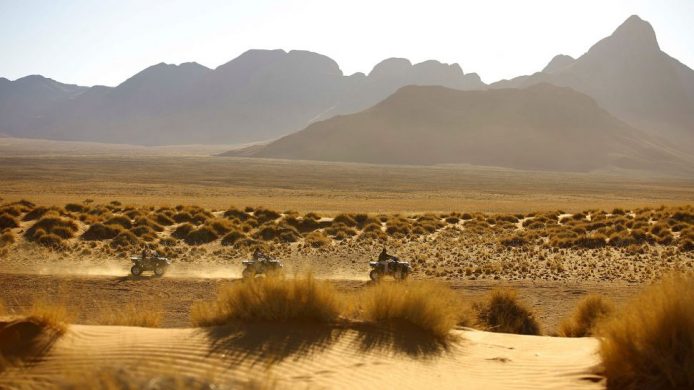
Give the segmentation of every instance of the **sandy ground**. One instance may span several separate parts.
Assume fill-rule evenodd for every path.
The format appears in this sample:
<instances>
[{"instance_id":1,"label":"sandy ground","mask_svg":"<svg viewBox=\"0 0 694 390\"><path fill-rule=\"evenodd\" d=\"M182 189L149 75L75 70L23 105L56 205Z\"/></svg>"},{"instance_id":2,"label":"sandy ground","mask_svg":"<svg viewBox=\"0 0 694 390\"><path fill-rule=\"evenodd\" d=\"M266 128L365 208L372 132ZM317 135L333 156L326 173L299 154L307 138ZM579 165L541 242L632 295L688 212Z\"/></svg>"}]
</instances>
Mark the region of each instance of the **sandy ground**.
<instances>
[{"instance_id":1,"label":"sandy ground","mask_svg":"<svg viewBox=\"0 0 694 390\"><path fill-rule=\"evenodd\" d=\"M571 339L500 334L461 329L452 332L456 340L445 347L417 334L397 335L371 328L346 328L338 326L299 326L270 324L236 329L155 329L124 327L73 325L42 359L24 368L9 368L0 375L0 387L51 388L66 382L94 384L94 379L103 376L115 377L128 382L166 385L166 375L172 375L221 384L220 388L330 388L334 389L381 388L560 389L596 389L605 387L594 373L599 360L596 354L597 341L591 338Z\"/></svg>"},{"instance_id":2,"label":"sandy ground","mask_svg":"<svg viewBox=\"0 0 694 390\"><path fill-rule=\"evenodd\" d=\"M194 302L213 300L219 286L238 281L231 271L229 277L192 278L174 274L159 278L147 276L136 278L127 275L125 269L121 276L93 275L52 275L0 274L0 283L3 287L0 298L10 312L19 312L31 306L35 300L48 298L52 301L66 305L75 316L75 322L85 324L98 324L98 312L106 310L117 310L132 302L148 310L155 310L162 314L162 326L183 328L191 325L189 317L190 307ZM547 334L553 333L562 319L570 315L578 301L586 295L593 293L608 297L618 304L623 304L640 291L643 284L550 281L512 281L469 280L446 282L463 300L471 303L482 298L494 288L509 287L517 290L521 299L532 308ZM344 292L357 291L368 287L370 283L366 280L346 279L330 279L337 289Z\"/></svg>"}]
</instances>

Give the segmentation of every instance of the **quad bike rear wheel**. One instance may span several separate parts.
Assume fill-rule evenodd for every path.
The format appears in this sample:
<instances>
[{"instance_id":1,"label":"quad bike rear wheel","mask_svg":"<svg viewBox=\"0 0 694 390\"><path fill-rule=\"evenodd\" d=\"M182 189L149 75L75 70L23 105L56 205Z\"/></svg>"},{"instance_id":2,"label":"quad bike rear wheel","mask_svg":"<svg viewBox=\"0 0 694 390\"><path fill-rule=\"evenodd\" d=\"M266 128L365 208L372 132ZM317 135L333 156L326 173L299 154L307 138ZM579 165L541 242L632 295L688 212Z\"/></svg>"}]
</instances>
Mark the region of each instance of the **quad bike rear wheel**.
<instances>
[{"instance_id":1,"label":"quad bike rear wheel","mask_svg":"<svg viewBox=\"0 0 694 390\"><path fill-rule=\"evenodd\" d=\"M244 269L242 273L242 277L245 279L250 279L254 278L256 274L254 269L248 268L248 267Z\"/></svg>"},{"instance_id":2,"label":"quad bike rear wheel","mask_svg":"<svg viewBox=\"0 0 694 390\"><path fill-rule=\"evenodd\" d=\"M141 267L140 266L136 264L131 267L131 272L133 276L139 276L141 275L143 271Z\"/></svg>"},{"instance_id":3,"label":"quad bike rear wheel","mask_svg":"<svg viewBox=\"0 0 694 390\"><path fill-rule=\"evenodd\" d=\"M375 282L376 282L380 281L381 277L381 275L378 271L374 269L373 271L372 269L369 275L371 280Z\"/></svg>"}]
</instances>

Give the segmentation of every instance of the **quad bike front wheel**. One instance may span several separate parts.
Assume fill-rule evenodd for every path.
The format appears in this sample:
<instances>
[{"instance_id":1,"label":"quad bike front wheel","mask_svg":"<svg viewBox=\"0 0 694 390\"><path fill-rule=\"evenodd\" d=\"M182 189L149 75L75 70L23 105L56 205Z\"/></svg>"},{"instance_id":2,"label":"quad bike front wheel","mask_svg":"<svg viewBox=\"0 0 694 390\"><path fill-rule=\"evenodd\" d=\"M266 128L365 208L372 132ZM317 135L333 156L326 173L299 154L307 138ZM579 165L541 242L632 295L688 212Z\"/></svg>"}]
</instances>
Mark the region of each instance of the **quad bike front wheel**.
<instances>
[{"instance_id":1,"label":"quad bike front wheel","mask_svg":"<svg viewBox=\"0 0 694 390\"><path fill-rule=\"evenodd\" d=\"M242 277L245 279L250 279L254 278L256 274L254 269L249 268L245 268L242 273Z\"/></svg>"},{"instance_id":2,"label":"quad bike front wheel","mask_svg":"<svg viewBox=\"0 0 694 390\"><path fill-rule=\"evenodd\" d=\"M156 267L155 265L154 271L155 275L159 277L163 276L166 271L166 267L161 265L157 265Z\"/></svg>"},{"instance_id":3,"label":"quad bike front wheel","mask_svg":"<svg viewBox=\"0 0 694 390\"><path fill-rule=\"evenodd\" d=\"M371 280L375 282L376 282L380 281L381 277L381 274L375 269L371 271L369 275Z\"/></svg>"},{"instance_id":4,"label":"quad bike front wheel","mask_svg":"<svg viewBox=\"0 0 694 390\"><path fill-rule=\"evenodd\" d=\"M141 275L143 271L141 267L138 265L133 265L131 268L131 272L133 276L139 276Z\"/></svg>"}]
</instances>

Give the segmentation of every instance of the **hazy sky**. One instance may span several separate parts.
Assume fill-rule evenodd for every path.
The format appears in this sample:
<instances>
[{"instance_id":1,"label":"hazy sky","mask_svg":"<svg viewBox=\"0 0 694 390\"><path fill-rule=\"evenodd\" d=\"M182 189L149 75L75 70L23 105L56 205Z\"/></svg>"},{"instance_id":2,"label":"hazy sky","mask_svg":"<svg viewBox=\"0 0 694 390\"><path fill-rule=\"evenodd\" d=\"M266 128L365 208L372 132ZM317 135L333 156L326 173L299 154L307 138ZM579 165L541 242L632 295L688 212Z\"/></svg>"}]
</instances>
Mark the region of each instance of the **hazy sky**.
<instances>
[{"instance_id":1,"label":"hazy sky","mask_svg":"<svg viewBox=\"0 0 694 390\"><path fill-rule=\"evenodd\" d=\"M327 55L337 61L346 75L360 71L368 73L377 62L388 57L405 57L415 62L431 59L460 63L465 73L478 72L486 83L538 71L557 53L580 56L596 41L608 35L631 14L637 14L654 25L662 49L689 66L694 66L694 0L502 0L452 1L306 0L297 1L247 0L243 1L227 0L188 1L168 0L0 0L0 77L14 79L30 74L40 74L68 83L116 85L146 67L159 62L176 63L195 61L209 67L216 67L252 48L275 49L304 49Z\"/></svg>"}]
</instances>

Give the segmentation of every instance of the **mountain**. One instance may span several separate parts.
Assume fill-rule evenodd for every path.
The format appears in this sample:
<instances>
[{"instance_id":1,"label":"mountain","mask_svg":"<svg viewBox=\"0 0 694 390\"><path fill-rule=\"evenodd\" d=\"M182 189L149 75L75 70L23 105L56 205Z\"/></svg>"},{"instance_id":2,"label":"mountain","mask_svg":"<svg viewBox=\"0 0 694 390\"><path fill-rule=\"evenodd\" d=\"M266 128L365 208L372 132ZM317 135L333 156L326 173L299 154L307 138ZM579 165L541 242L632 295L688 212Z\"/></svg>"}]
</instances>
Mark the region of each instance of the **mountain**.
<instances>
[{"instance_id":1,"label":"mountain","mask_svg":"<svg viewBox=\"0 0 694 390\"><path fill-rule=\"evenodd\" d=\"M362 110L385 98L399 88L409 84L444 85L452 88L469 89L486 87L476 74L464 75L460 66L428 61L413 65L406 59L392 59L381 62L368 76L360 73L345 77L337 63L328 57L307 51L251 50L213 70L196 63L173 65L161 63L147 68L115 87L96 86L91 88L69 86L42 78L46 89L52 82L54 91L38 92L35 86L25 86L24 78L12 82L0 78L0 133L23 137L154 145L181 144L243 143L272 139L304 128L315 120Z\"/></svg>"},{"instance_id":2,"label":"mountain","mask_svg":"<svg viewBox=\"0 0 694 390\"><path fill-rule=\"evenodd\" d=\"M556 57L542 72L492 84L491 88L521 88L540 83L550 83L560 86L567 86L591 96L604 108L630 124L674 145L690 148L694 146L694 71L665 53L660 48L652 25L636 16L631 16L608 37L595 44L583 55L575 60L564 57Z\"/></svg>"},{"instance_id":3,"label":"mountain","mask_svg":"<svg viewBox=\"0 0 694 390\"><path fill-rule=\"evenodd\" d=\"M500 89L481 91L463 91L431 86L408 86L371 108L355 114L340 116L312 124L304 130L279 139L252 153L253 157L395 164L428 164L459 163L525 169L569 171L588 171L610 167L633 168L668 168L679 161L677 157L649 143L647 137L601 108L592 98L569 88L541 84L523 89Z\"/></svg>"}]
</instances>

